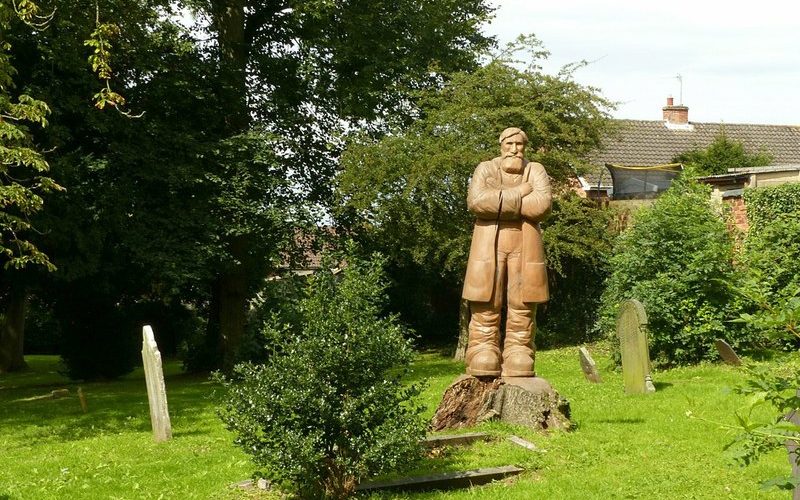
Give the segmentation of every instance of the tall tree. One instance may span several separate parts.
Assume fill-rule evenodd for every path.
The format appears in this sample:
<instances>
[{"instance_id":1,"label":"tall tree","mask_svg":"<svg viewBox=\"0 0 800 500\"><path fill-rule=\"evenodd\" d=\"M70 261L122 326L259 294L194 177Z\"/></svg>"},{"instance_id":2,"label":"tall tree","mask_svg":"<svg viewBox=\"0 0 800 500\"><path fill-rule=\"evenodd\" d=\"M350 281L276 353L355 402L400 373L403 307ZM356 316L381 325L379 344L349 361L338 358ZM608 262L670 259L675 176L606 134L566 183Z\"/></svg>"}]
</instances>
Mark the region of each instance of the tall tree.
<instances>
[{"instance_id":1,"label":"tall tree","mask_svg":"<svg viewBox=\"0 0 800 500\"><path fill-rule=\"evenodd\" d=\"M225 135L231 139L242 135L254 122L277 139L273 150L287 178L313 201L325 201L329 196L328 180L333 173L341 144L339 137L351 126L366 126L374 131L407 108L410 90L438 83L438 72L474 67L476 53L492 42L477 31L490 12L484 0L430 2L419 0L402 0L390 3L376 0L312 1L287 0L266 2L249 0L210 0L192 2L201 19L208 19L204 29L217 43L209 46L210 55L218 61L217 92L224 113ZM263 252L257 252L257 237L252 228L219 221L223 256L214 284L211 328L219 327L224 363L230 368L244 331L246 303L252 287L263 275ZM224 168L223 180L245 177L254 171L253 165L241 164L239 169ZM263 196L248 203L274 204ZM230 206L231 198L219 197L223 205Z\"/></svg>"},{"instance_id":2,"label":"tall tree","mask_svg":"<svg viewBox=\"0 0 800 500\"><path fill-rule=\"evenodd\" d=\"M209 281L207 249L213 244L208 233L210 185L201 159L210 156L208 143L222 137L215 96L208 88L207 77L214 73L214 66L205 60L187 31L172 20L177 14L170 11L169 2L129 0L72 0L54 2L57 14L44 32L33 33L18 26L4 33L13 43L13 55L18 71L16 81L28 94L41 96L52 105L50 127L35 132L36 140L48 151L54 179L70 189L49 201L47 209L35 217L36 226L43 230L35 239L60 268L50 276L28 276L24 281L35 288L36 294L55 306L61 330L79 335L72 343L99 347L88 357L107 360L108 366L124 366L116 362L121 350L111 342L103 349L103 341L130 334L120 326L108 328L123 311L129 317L145 301L169 303L180 294L188 301L202 301L199 284ZM99 84L87 62L97 46L85 46L84 40L92 39L98 30L95 13L98 9L101 17L118 21L119 35L103 41L111 69L110 88L119 88L145 116L131 121L106 105L101 112L91 106ZM79 336L91 333L92 341ZM4 283L11 274L4 271Z\"/></svg>"},{"instance_id":3,"label":"tall tree","mask_svg":"<svg viewBox=\"0 0 800 500\"><path fill-rule=\"evenodd\" d=\"M0 264L6 277L0 284L0 297L6 306L0 318L0 372L21 370L26 367L23 355L23 344L27 294L15 271L33 264L51 270L55 267L30 238L33 228L30 218L43 208L45 193L63 189L48 174L49 166L32 139L30 126L46 126L50 109L44 101L32 97L27 92L18 92L13 79L17 69L12 65L11 46L5 35L13 27L29 31L45 28L50 19L49 15L42 15L36 2L14 2L0 1Z\"/></svg>"},{"instance_id":4,"label":"tall tree","mask_svg":"<svg viewBox=\"0 0 800 500\"><path fill-rule=\"evenodd\" d=\"M131 309L145 301L191 301L208 316L209 344L230 367L244 330L247 300L268 270L278 264L282 251L293 243L294 226L308 204L330 201L330 178L336 168L344 134L354 129L384 130L389 121L409 110L409 90L440 83L439 72L474 67L476 52L492 43L477 31L489 12L484 0L429 2L421 0L404 0L391 5L374 0L316 1L194 0L178 4L167 0L56 0L58 15L44 36L36 37L14 30L21 82L45 95L53 108L52 127L39 137L49 150L58 180L69 188L38 220L48 230L39 239L60 268L55 280L39 288L57 303L62 326L81 322L72 312L83 310L90 314ZM97 80L85 69L86 59L98 46L82 47L97 29L94 17L96 6L103 18L114 20L120 28L106 33L113 48L106 61L114 71L103 75L144 117L127 121L112 111L93 113L86 101L97 93ZM197 25L183 30L179 22L184 4L196 15Z\"/></svg>"},{"instance_id":5,"label":"tall tree","mask_svg":"<svg viewBox=\"0 0 800 500\"><path fill-rule=\"evenodd\" d=\"M343 156L344 169L338 180L339 209L336 214L340 223L359 233L368 245L391 256L391 269L401 292L404 317L426 330L452 333L458 323L455 317L468 252L473 220L466 207L468 180L478 163L499 154L498 135L505 127L516 126L525 130L530 139L527 156L545 165L550 176L563 188L565 179L585 164L587 154L598 145L610 125L607 113L611 105L593 89L579 85L571 77L572 66L556 75L544 74L536 63L548 54L534 37L523 37L485 65L473 71L454 73L442 88L423 90L418 96L417 118L410 126L397 128L384 138L359 137L354 139ZM451 316L437 325L420 325L415 319L426 320L445 308ZM530 65L522 69L513 59L521 50L530 56ZM413 318L417 311L425 311L422 318ZM440 324L449 323L449 329L442 330ZM413 302L410 297L417 297L422 302Z\"/></svg>"}]
</instances>

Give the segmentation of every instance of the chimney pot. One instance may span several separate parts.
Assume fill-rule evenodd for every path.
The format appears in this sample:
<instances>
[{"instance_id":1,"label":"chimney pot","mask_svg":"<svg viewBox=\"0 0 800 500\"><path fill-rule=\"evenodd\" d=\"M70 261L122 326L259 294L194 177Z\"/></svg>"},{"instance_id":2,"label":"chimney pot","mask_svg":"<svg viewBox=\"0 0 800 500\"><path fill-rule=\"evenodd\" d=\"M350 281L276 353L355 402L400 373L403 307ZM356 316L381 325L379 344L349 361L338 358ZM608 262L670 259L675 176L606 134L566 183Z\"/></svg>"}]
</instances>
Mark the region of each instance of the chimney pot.
<instances>
[{"instance_id":1,"label":"chimney pot","mask_svg":"<svg viewBox=\"0 0 800 500\"><path fill-rule=\"evenodd\" d=\"M673 106L674 104L674 98L671 96L667 98L667 106Z\"/></svg>"}]
</instances>

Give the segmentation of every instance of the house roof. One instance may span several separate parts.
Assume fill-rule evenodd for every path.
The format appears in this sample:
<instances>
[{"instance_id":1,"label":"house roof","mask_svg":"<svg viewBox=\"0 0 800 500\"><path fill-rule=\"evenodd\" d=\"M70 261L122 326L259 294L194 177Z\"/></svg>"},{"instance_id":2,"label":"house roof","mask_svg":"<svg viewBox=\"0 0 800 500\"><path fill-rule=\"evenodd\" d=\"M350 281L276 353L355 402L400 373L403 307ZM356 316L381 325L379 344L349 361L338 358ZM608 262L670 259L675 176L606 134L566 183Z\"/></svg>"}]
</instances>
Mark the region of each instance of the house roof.
<instances>
[{"instance_id":1,"label":"house roof","mask_svg":"<svg viewBox=\"0 0 800 500\"><path fill-rule=\"evenodd\" d=\"M609 163L624 165L655 165L669 163L679 154L694 149L701 149L708 146L723 132L732 139L742 142L747 151L754 152L764 150L772 154L774 163L779 164L800 164L800 126L749 124L692 123L690 127L667 127L664 121L618 120L620 127L618 135L607 139L604 143L604 149L598 152L592 162L598 165Z\"/></svg>"},{"instance_id":2,"label":"house roof","mask_svg":"<svg viewBox=\"0 0 800 500\"><path fill-rule=\"evenodd\" d=\"M685 126L667 126L664 121L652 120L618 120L619 132L605 140L603 149L595 153L590 161L596 167L594 172L590 172L582 177L591 186L610 186L611 177L604 165L608 163L627 166L649 166L670 163L674 157L686 151L708 147L722 131L733 140L741 141L747 151L756 152L763 150L772 154L774 164L800 164L800 126L751 124L691 123Z\"/></svg>"},{"instance_id":3,"label":"house roof","mask_svg":"<svg viewBox=\"0 0 800 500\"><path fill-rule=\"evenodd\" d=\"M707 176L698 178L699 181L712 184L730 181L741 180L747 179L751 174L779 172L796 172L800 171L800 164L790 164L786 165L774 165L759 167L736 168L728 169L728 173Z\"/></svg>"}]
</instances>

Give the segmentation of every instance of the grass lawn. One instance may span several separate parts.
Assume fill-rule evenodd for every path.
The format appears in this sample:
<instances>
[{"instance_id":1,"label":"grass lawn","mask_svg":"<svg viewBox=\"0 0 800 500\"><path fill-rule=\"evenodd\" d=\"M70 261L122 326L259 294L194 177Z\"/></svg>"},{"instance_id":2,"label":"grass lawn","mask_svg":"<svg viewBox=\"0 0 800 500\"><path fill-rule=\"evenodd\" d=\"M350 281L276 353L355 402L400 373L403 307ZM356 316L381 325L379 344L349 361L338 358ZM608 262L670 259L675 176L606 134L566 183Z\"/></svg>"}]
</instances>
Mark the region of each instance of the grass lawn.
<instances>
[{"instance_id":1,"label":"grass lawn","mask_svg":"<svg viewBox=\"0 0 800 500\"><path fill-rule=\"evenodd\" d=\"M537 371L571 402L575 431L542 435L498 423L485 424L478 429L493 434L497 439L463 448L446 450L442 456L416 464L414 474L518 464L527 471L513 479L469 490L414 494L372 495L376 498L714 498L788 498L788 493L761 492L758 484L764 479L788 473L787 455L782 450L769 455L756 465L743 469L731 464L721 451L731 434L712 422L733 423L733 411L745 403L741 397L725 391L743 378L739 369L709 364L654 373L658 393L641 396L624 395L621 374L602 369L603 385L587 384L579 368L577 348L565 348L537 353ZM204 378L181 374L177 363L167 363L167 388L174 439L159 446L152 442L146 393L141 370L115 382L81 384L89 402L89 413L83 414L75 393L78 386L58 374L56 357L29 356L30 372L0 376L0 499L132 498L251 498L259 494L230 489L229 484L249 477L253 469L246 455L232 445L232 438L214 414L213 385ZM463 366L436 352L421 353L413 377L430 379L423 400L431 416L446 386L463 371ZM502 439L514 433L547 451L533 452ZM59 388L70 388L70 397L53 400L39 397ZM600 367L610 364L599 348L593 354ZM702 419L687 418L688 410Z\"/></svg>"}]
</instances>

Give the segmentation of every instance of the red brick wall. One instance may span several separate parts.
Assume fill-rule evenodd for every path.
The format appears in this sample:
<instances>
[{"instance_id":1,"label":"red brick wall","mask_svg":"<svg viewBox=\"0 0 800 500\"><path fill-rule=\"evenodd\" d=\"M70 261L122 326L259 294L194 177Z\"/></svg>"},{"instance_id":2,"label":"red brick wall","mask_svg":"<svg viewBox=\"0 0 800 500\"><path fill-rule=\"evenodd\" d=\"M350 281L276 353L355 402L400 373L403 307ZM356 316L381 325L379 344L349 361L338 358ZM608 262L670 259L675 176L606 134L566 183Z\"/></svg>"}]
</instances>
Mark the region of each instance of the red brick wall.
<instances>
[{"instance_id":1,"label":"red brick wall","mask_svg":"<svg viewBox=\"0 0 800 500\"><path fill-rule=\"evenodd\" d=\"M747 218L744 200L741 196L725 198L722 200L731 208L731 223L737 228L745 232L748 230L749 224Z\"/></svg>"}]
</instances>

